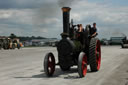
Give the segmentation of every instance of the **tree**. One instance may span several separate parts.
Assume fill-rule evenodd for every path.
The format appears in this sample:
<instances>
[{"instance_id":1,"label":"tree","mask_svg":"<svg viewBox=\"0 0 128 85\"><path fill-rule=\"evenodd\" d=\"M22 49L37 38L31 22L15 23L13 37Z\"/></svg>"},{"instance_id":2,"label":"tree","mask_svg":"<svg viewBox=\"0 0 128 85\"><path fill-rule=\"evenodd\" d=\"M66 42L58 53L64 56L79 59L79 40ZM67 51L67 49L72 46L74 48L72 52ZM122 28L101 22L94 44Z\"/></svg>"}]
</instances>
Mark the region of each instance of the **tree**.
<instances>
[{"instance_id":1,"label":"tree","mask_svg":"<svg viewBox=\"0 0 128 85\"><path fill-rule=\"evenodd\" d=\"M16 38L17 36L13 33L11 33L9 37L12 39Z\"/></svg>"}]
</instances>

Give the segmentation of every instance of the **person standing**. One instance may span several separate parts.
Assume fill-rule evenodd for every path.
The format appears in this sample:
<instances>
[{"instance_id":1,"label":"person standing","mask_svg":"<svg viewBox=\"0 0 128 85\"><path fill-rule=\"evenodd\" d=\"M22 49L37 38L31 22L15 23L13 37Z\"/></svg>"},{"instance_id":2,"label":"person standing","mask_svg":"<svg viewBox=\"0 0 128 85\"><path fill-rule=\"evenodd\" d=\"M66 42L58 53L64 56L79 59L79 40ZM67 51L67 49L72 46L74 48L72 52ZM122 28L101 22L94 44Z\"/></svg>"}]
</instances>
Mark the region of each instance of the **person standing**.
<instances>
[{"instance_id":1,"label":"person standing","mask_svg":"<svg viewBox=\"0 0 128 85\"><path fill-rule=\"evenodd\" d=\"M83 34L84 30L82 24L78 24L77 27L78 25L77 36L78 41L82 42L80 43L83 44L83 38L84 38Z\"/></svg>"}]
</instances>

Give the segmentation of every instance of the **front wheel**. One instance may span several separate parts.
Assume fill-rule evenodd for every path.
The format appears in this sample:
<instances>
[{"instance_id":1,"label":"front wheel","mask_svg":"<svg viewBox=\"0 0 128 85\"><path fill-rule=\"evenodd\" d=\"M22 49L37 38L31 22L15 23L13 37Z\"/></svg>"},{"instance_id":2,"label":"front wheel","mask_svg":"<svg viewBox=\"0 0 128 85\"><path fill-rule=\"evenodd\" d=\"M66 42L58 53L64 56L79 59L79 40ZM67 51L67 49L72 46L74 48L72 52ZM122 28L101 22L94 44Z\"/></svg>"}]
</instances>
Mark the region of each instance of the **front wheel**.
<instances>
[{"instance_id":1,"label":"front wheel","mask_svg":"<svg viewBox=\"0 0 128 85\"><path fill-rule=\"evenodd\" d=\"M87 71L87 57L85 53L83 52L81 52L78 59L78 71L80 78L84 77L86 75Z\"/></svg>"},{"instance_id":2,"label":"front wheel","mask_svg":"<svg viewBox=\"0 0 128 85\"><path fill-rule=\"evenodd\" d=\"M55 58L53 54L54 53L47 53L44 59L44 71L48 77L52 76L55 70Z\"/></svg>"}]
</instances>

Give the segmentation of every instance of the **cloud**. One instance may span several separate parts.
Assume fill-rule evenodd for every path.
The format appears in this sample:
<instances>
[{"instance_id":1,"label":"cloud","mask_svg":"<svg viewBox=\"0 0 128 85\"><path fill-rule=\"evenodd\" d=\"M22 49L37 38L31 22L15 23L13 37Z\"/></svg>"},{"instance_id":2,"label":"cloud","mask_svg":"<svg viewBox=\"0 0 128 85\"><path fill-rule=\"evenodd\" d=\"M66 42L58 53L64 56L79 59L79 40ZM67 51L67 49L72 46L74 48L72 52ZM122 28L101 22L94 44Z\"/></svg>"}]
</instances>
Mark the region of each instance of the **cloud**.
<instances>
[{"instance_id":1,"label":"cloud","mask_svg":"<svg viewBox=\"0 0 128 85\"><path fill-rule=\"evenodd\" d=\"M108 4L104 4L104 5L96 3L92 3L91 1L91 3L87 1L81 1L76 4L78 5L75 5L71 8L73 8L71 11L71 16L75 21L76 22L84 24L84 26L87 24L91 24L96 21L99 32L99 37L103 37L104 35L104 37L113 36L113 34L115 30L119 32L121 32L117 34L125 33L128 37L128 33L125 32L128 31L127 27L128 17L128 10L127 12L128 7L113 7Z\"/></svg>"},{"instance_id":2,"label":"cloud","mask_svg":"<svg viewBox=\"0 0 128 85\"><path fill-rule=\"evenodd\" d=\"M0 19L5 19L11 17L12 13L8 11L4 10L0 10Z\"/></svg>"},{"instance_id":3,"label":"cloud","mask_svg":"<svg viewBox=\"0 0 128 85\"><path fill-rule=\"evenodd\" d=\"M59 26L60 26L61 19L59 19L61 16L59 15L60 16L58 19L58 14L59 13L54 13L59 11L56 11L58 7L57 7L53 5L50 4L52 3L48 3L47 6L42 6L41 8L27 9L28 8L22 9L0 9L0 27L1 25L0 30L1 30L0 35L10 35L10 33L13 33L19 35L31 36L33 35L38 36L42 36L51 37L56 36L60 34L60 32L58 33L55 32L59 32L57 31L61 30ZM60 9L60 13L61 15L61 11ZM48 6L51 5L51 7Z\"/></svg>"},{"instance_id":4,"label":"cloud","mask_svg":"<svg viewBox=\"0 0 128 85\"><path fill-rule=\"evenodd\" d=\"M60 33L61 33L63 29L62 26L62 13L61 8L58 4L58 0L30 0L2 0L0 2L0 31L1 29L0 35L8 35L12 32L13 32L18 35L32 36L33 35L37 36L52 37L60 37ZM71 5L71 7L72 9L70 14L72 15L70 17L74 19L75 24L77 24L82 23L84 26L88 24L91 24L96 21L100 39L101 38L104 37L109 37L113 35L116 29L116 34L124 33L125 34L128 36L127 30L128 31L127 27L128 17L128 6L117 6L115 7L113 3L113 6L106 1L108 3L91 2L93 1L81 0L77 1L77 2L73 0L75 2L66 4L67 5L73 4Z\"/></svg>"},{"instance_id":5,"label":"cloud","mask_svg":"<svg viewBox=\"0 0 128 85\"><path fill-rule=\"evenodd\" d=\"M58 4L60 7L65 7L63 6L67 7L72 6L74 4L76 4L74 3L78 1L76 0L57 0Z\"/></svg>"},{"instance_id":6,"label":"cloud","mask_svg":"<svg viewBox=\"0 0 128 85\"><path fill-rule=\"evenodd\" d=\"M40 6L42 2L41 0L0 0L0 9L8 9L13 8L18 9L31 8L36 8Z\"/></svg>"}]
</instances>

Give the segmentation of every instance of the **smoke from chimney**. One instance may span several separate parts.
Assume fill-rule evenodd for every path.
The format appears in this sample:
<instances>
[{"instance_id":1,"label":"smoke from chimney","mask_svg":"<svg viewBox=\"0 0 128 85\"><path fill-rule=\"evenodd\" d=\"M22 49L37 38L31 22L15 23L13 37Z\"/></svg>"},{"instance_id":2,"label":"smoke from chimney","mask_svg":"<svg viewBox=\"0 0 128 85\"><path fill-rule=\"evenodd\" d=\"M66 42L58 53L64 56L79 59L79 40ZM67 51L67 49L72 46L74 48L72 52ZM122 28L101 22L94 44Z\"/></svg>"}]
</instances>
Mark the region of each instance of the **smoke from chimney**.
<instances>
[{"instance_id":1,"label":"smoke from chimney","mask_svg":"<svg viewBox=\"0 0 128 85\"><path fill-rule=\"evenodd\" d=\"M58 0L58 3L60 7L69 7L77 0Z\"/></svg>"}]
</instances>

